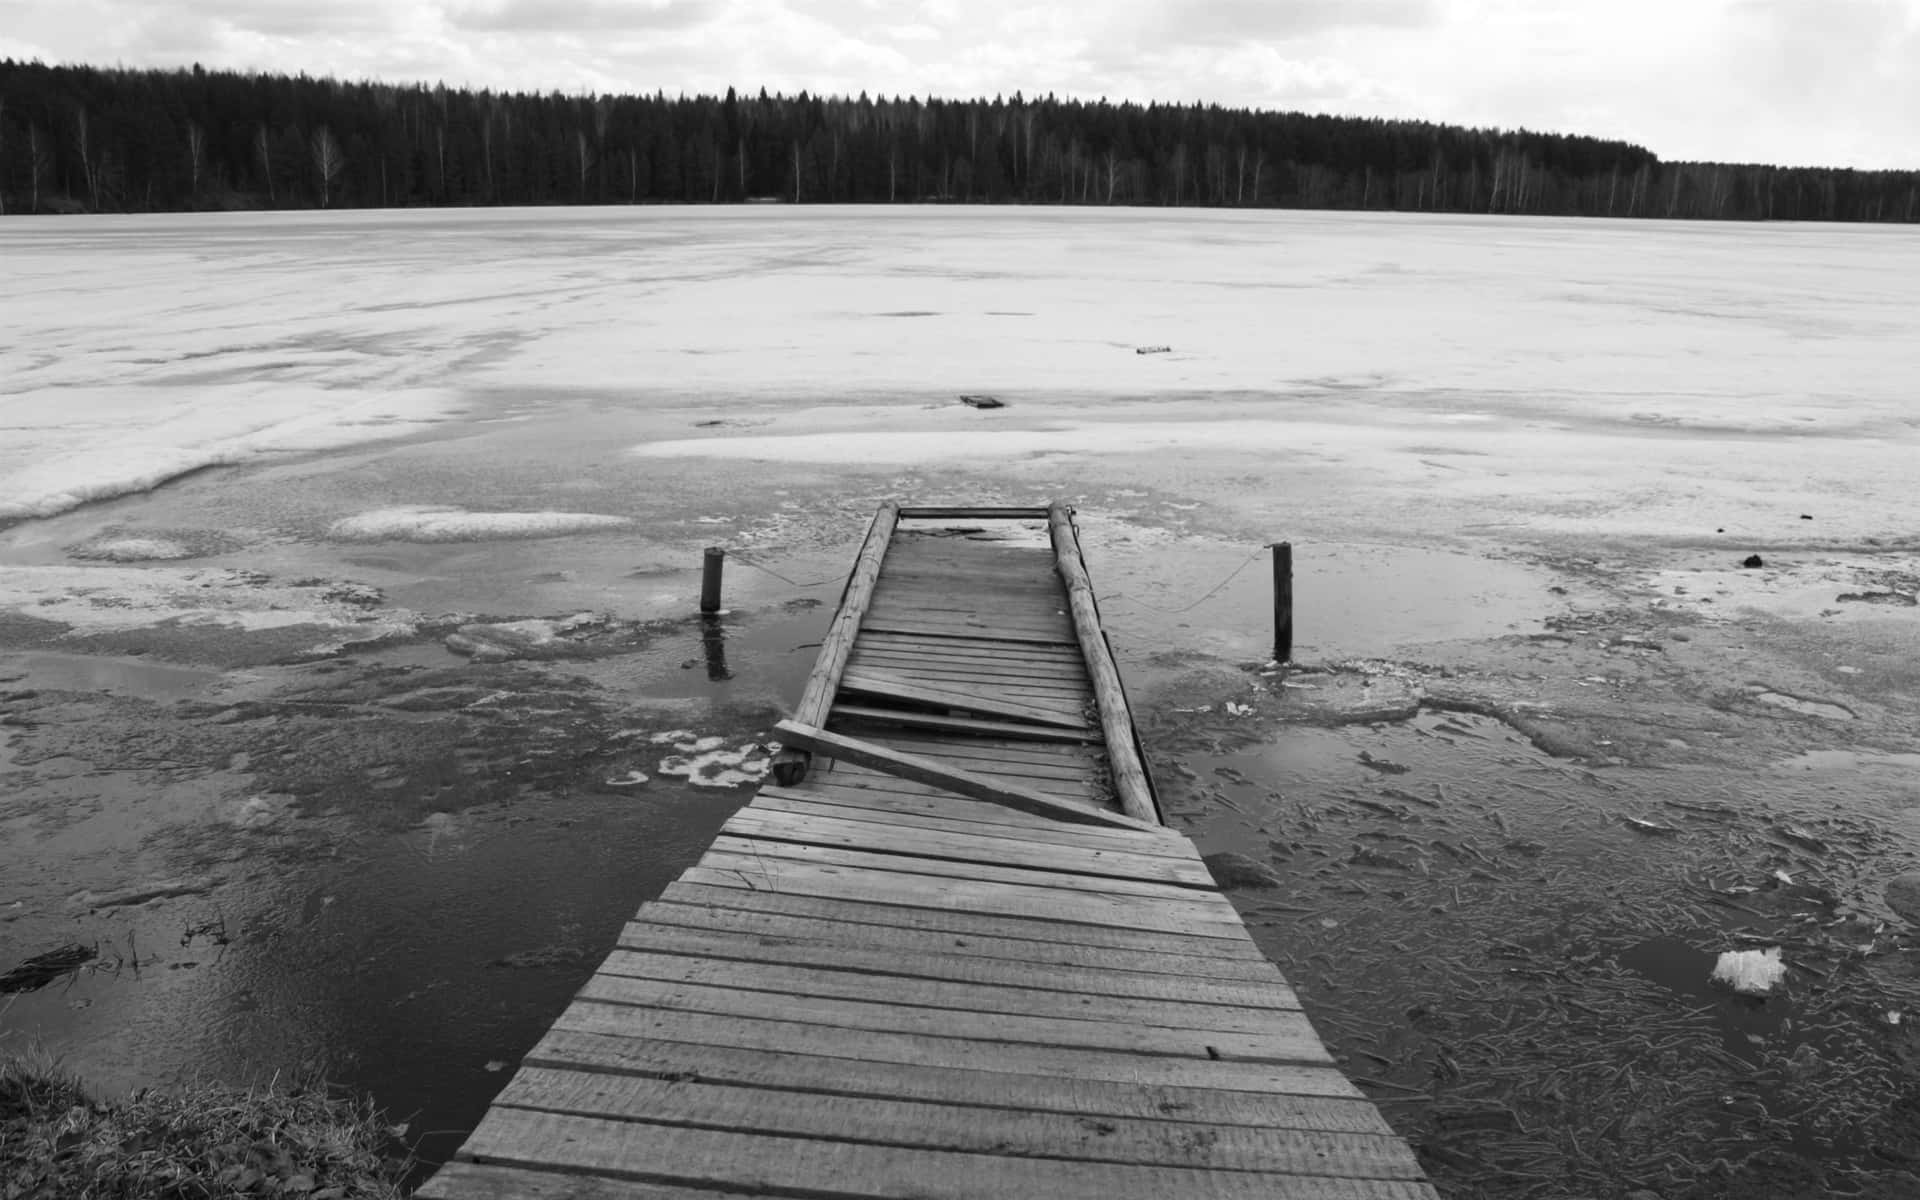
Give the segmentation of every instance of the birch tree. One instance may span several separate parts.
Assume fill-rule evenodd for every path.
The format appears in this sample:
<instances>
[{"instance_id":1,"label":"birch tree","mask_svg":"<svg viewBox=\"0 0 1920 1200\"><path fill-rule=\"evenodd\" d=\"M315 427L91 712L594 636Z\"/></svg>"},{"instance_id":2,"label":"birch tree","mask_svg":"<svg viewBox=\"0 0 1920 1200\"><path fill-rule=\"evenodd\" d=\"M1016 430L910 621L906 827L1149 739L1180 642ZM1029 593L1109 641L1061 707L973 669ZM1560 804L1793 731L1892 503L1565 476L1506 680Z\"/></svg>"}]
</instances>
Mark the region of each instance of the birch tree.
<instances>
[{"instance_id":1,"label":"birch tree","mask_svg":"<svg viewBox=\"0 0 1920 1200\"><path fill-rule=\"evenodd\" d=\"M338 142L331 130L326 124L321 124L312 131L310 145L314 169L320 185L321 206L326 209L330 204L332 185L344 166L344 159Z\"/></svg>"}]
</instances>

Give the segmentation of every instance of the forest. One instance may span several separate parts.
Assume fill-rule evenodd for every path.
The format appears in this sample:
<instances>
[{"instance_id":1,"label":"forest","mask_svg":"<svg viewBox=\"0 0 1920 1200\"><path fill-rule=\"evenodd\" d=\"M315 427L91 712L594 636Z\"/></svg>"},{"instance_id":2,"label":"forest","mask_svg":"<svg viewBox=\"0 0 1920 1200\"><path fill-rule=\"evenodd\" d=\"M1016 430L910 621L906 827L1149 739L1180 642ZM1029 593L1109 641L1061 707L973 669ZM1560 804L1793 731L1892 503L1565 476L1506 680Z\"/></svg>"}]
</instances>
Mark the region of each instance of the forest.
<instances>
[{"instance_id":1,"label":"forest","mask_svg":"<svg viewBox=\"0 0 1920 1200\"><path fill-rule=\"evenodd\" d=\"M755 202L1147 205L1514 213L1631 218L1915 222L1920 173L1663 161L1638 145L1574 135L1291 112L1015 96L961 100L794 95L530 94L239 72L56 66L0 60L0 211L7 214L300 208Z\"/></svg>"}]
</instances>

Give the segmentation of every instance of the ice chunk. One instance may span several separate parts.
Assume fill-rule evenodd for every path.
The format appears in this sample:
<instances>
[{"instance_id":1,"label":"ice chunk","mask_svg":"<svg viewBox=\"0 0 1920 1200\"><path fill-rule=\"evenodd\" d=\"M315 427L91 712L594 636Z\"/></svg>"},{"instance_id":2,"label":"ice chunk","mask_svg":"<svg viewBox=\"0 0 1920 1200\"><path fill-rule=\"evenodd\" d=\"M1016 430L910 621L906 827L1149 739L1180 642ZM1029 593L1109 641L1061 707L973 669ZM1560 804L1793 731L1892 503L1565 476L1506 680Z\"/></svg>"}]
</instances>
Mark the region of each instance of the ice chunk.
<instances>
[{"instance_id":1,"label":"ice chunk","mask_svg":"<svg viewBox=\"0 0 1920 1200\"><path fill-rule=\"evenodd\" d=\"M1739 993L1749 995L1766 995L1784 978L1785 970L1779 947L1763 949L1721 953L1711 976L1711 982L1726 984Z\"/></svg>"},{"instance_id":2,"label":"ice chunk","mask_svg":"<svg viewBox=\"0 0 1920 1200\"><path fill-rule=\"evenodd\" d=\"M412 505L370 511L337 521L330 527L329 536L341 541L467 542L509 538L538 538L627 525L628 518L603 514L548 511L525 512L474 512L456 507Z\"/></svg>"}]
</instances>

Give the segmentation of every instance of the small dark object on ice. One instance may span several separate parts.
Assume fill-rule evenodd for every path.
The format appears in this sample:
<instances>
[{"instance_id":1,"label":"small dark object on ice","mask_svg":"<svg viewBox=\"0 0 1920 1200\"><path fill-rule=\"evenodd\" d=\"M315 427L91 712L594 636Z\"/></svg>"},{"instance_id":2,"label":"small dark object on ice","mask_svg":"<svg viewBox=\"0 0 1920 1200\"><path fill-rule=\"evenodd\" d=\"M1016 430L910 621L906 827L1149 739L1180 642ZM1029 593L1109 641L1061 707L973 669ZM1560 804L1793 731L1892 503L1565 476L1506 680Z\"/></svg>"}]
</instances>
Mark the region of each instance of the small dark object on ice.
<instances>
[{"instance_id":1,"label":"small dark object on ice","mask_svg":"<svg viewBox=\"0 0 1920 1200\"><path fill-rule=\"evenodd\" d=\"M0 994L14 994L34 991L77 969L96 957L98 952L95 948L75 943L70 943L55 950L28 958L0 977Z\"/></svg>"},{"instance_id":2,"label":"small dark object on ice","mask_svg":"<svg viewBox=\"0 0 1920 1200\"><path fill-rule=\"evenodd\" d=\"M1809 521L1813 520L1812 514L1801 513L1798 519Z\"/></svg>"},{"instance_id":3,"label":"small dark object on ice","mask_svg":"<svg viewBox=\"0 0 1920 1200\"><path fill-rule=\"evenodd\" d=\"M1204 856L1203 860L1219 887L1228 890L1247 888L1264 890L1278 888L1280 881L1266 866L1247 856L1232 852L1222 852Z\"/></svg>"},{"instance_id":4,"label":"small dark object on ice","mask_svg":"<svg viewBox=\"0 0 1920 1200\"><path fill-rule=\"evenodd\" d=\"M959 398L965 404L978 409L991 409L1004 407L1004 402L996 397L989 395L977 395L963 394Z\"/></svg>"},{"instance_id":5,"label":"small dark object on ice","mask_svg":"<svg viewBox=\"0 0 1920 1200\"><path fill-rule=\"evenodd\" d=\"M1363 750L1359 756L1359 762L1364 766L1379 773L1398 775L1407 773L1411 769L1402 764L1381 758L1375 758L1367 751Z\"/></svg>"},{"instance_id":6,"label":"small dark object on ice","mask_svg":"<svg viewBox=\"0 0 1920 1200\"><path fill-rule=\"evenodd\" d=\"M1751 554L1742 563L1743 568L1755 569L1764 567L1765 563L1762 557L1757 554Z\"/></svg>"},{"instance_id":7,"label":"small dark object on ice","mask_svg":"<svg viewBox=\"0 0 1920 1200\"><path fill-rule=\"evenodd\" d=\"M1136 348L1136 355L1143 355L1163 353L1167 353L1171 351L1171 347L1164 345L1156 345L1152 346L1144 346Z\"/></svg>"}]
</instances>

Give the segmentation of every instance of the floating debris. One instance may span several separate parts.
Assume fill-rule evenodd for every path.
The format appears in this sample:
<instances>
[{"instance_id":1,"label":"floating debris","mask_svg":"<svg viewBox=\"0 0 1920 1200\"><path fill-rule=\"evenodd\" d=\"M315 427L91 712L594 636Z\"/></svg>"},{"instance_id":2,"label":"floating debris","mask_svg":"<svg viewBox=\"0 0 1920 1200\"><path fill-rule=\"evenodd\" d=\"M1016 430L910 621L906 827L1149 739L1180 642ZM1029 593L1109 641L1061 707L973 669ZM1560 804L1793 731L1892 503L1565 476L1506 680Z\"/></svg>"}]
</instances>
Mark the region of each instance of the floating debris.
<instances>
[{"instance_id":1,"label":"floating debris","mask_svg":"<svg viewBox=\"0 0 1920 1200\"><path fill-rule=\"evenodd\" d=\"M1005 407L1004 402L992 395L976 394L962 394L959 398L962 403L977 409L993 409Z\"/></svg>"},{"instance_id":2,"label":"floating debris","mask_svg":"<svg viewBox=\"0 0 1920 1200\"><path fill-rule=\"evenodd\" d=\"M1742 561L1742 567L1749 569L1757 569L1765 566L1764 559L1758 554L1752 554Z\"/></svg>"},{"instance_id":3,"label":"floating debris","mask_svg":"<svg viewBox=\"0 0 1920 1200\"><path fill-rule=\"evenodd\" d=\"M1725 952L1720 955L1710 978L1715 983L1728 985L1739 994L1761 996L1771 991L1785 977L1785 965L1782 961L1780 948L1772 947L1767 949Z\"/></svg>"},{"instance_id":4,"label":"floating debris","mask_svg":"<svg viewBox=\"0 0 1920 1200\"><path fill-rule=\"evenodd\" d=\"M1145 355L1167 353L1171 351L1171 347L1166 345L1147 346L1137 347L1135 351L1137 355Z\"/></svg>"}]
</instances>

